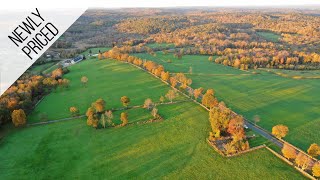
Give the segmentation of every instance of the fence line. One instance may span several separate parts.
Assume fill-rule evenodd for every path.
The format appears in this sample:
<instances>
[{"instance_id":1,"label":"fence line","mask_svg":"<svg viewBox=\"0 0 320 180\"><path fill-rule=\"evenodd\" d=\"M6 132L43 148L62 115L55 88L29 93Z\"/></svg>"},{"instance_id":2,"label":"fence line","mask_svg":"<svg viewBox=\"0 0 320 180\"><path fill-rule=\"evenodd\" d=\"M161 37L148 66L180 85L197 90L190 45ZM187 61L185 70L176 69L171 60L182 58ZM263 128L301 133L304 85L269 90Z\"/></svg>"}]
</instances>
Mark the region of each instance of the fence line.
<instances>
[{"instance_id":1,"label":"fence line","mask_svg":"<svg viewBox=\"0 0 320 180\"><path fill-rule=\"evenodd\" d=\"M308 178L314 180L316 180L316 178L312 176L308 173L305 171L294 165L294 163L293 163L284 157L280 154L276 152L270 148L266 146L267 151L268 150L276 156L291 166L292 166L297 170L303 175Z\"/></svg>"}]
</instances>

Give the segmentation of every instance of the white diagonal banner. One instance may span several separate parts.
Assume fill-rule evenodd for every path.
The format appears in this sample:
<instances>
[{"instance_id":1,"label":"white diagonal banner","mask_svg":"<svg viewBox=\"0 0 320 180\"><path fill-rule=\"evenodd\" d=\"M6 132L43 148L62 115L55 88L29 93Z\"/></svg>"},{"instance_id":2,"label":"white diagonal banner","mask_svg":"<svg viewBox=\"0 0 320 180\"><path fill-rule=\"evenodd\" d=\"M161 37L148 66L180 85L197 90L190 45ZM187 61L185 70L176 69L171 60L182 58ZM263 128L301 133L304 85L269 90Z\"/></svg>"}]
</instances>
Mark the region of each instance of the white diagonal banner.
<instances>
[{"instance_id":1,"label":"white diagonal banner","mask_svg":"<svg viewBox=\"0 0 320 180\"><path fill-rule=\"evenodd\" d=\"M22 11L8 10L2 10L0 13L0 94L2 94L48 49L84 12L88 8L64 9L51 10L38 8L31 9L27 9Z\"/></svg>"}]
</instances>

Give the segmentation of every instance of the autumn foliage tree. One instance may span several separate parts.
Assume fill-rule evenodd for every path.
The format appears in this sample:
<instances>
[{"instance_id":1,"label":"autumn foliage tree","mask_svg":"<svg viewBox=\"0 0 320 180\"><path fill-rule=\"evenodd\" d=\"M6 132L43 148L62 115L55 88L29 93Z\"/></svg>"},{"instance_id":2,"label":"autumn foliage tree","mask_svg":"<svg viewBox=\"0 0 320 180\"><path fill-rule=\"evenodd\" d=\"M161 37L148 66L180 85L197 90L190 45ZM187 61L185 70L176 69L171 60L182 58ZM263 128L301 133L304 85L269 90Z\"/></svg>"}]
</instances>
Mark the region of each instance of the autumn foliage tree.
<instances>
[{"instance_id":1,"label":"autumn foliage tree","mask_svg":"<svg viewBox=\"0 0 320 180\"><path fill-rule=\"evenodd\" d=\"M124 126L128 124L128 114L126 112L122 112L120 116L120 119L122 123L121 126Z\"/></svg>"},{"instance_id":2,"label":"autumn foliage tree","mask_svg":"<svg viewBox=\"0 0 320 180\"><path fill-rule=\"evenodd\" d=\"M318 179L320 176L320 162L318 162L314 164L312 170L313 176L317 177Z\"/></svg>"},{"instance_id":3,"label":"autumn foliage tree","mask_svg":"<svg viewBox=\"0 0 320 180\"><path fill-rule=\"evenodd\" d=\"M285 143L284 143L283 147L281 151L285 158L286 157L288 159L295 159L297 157L297 153L295 149L291 146Z\"/></svg>"},{"instance_id":4,"label":"autumn foliage tree","mask_svg":"<svg viewBox=\"0 0 320 180\"><path fill-rule=\"evenodd\" d=\"M169 90L166 95L165 95L167 99L169 99L172 104L173 99L177 97L177 93L173 90Z\"/></svg>"},{"instance_id":5,"label":"autumn foliage tree","mask_svg":"<svg viewBox=\"0 0 320 180\"><path fill-rule=\"evenodd\" d=\"M109 126L114 126L114 124L112 120L113 118L113 114L111 110L109 110L105 112L105 114L107 118L107 122Z\"/></svg>"},{"instance_id":6,"label":"autumn foliage tree","mask_svg":"<svg viewBox=\"0 0 320 180\"><path fill-rule=\"evenodd\" d=\"M75 107L73 106L69 108L69 110L72 116L78 116L79 114L79 110Z\"/></svg>"},{"instance_id":7,"label":"autumn foliage tree","mask_svg":"<svg viewBox=\"0 0 320 180\"><path fill-rule=\"evenodd\" d=\"M295 162L299 168L300 167L303 171L304 170L308 169L311 165L312 161L308 156L301 152L299 152L295 160Z\"/></svg>"},{"instance_id":8,"label":"autumn foliage tree","mask_svg":"<svg viewBox=\"0 0 320 180\"><path fill-rule=\"evenodd\" d=\"M24 111L25 110L19 109L18 110L14 110L11 115L13 124L17 127L17 126L21 126L26 124L26 115Z\"/></svg>"},{"instance_id":9,"label":"autumn foliage tree","mask_svg":"<svg viewBox=\"0 0 320 180\"><path fill-rule=\"evenodd\" d=\"M154 106L151 112L151 114L155 119L158 115L158 109L155 107Z\"/></svg>"},{"instance_id":10,"label":"autumn foliage tree","mask_svg":"<svg viewBox=\"0 0 320 180\"><path fill-rule=\"evenodd\" d=\"M95 127L93 128L98 128L99 123L99 119L101 119L102 114L104 111L105 105L105 101L101 98L95 101L95 102L91 104L91 107L89 107L86 113L87 119L87 125L90 126Z\"/></svg>"},{"instance_id":11,"label":"autumn foliage tree","mask_svg":"<svg viewBox=\"0 0 320 180\"><path fill-rule=\"evenodd\" d=\"M202 104L207 107L212 108L218 105L218 101L217 100L214 96L214 92L213 89L208 89L206 93L203 95L202 100Z\"/></svg>"},{"instance_id":12,"label":"autumn foliage tree","mask_svg":"<svg viewBox=\"0 0 320 180\"><path fill-rule=\"evenodd\" d=\"M145 100L143 107L149 110L151 110L154 106L154 104L150 98L149 98Z\"/></svg>"},{"instance_id":13,"label":"autumn foliage tree","mask_svg":"<svg viewBox=\"0 0 320 180\"><path fill-rule=\"evenodd\" d=\"M289 130L287 126L281 125L277 125L273 127L272 130L272 134L278 138L282 138L286 136Z\"/></svg>"},{"instance_id":14,"label":"autumn foliage tree","mask_svg":"<svg viewBox=\"0 0 320 180\"><path fill-rule=\"evenodd\" d=\"M231 119L229 122L227 132L231 134L232 136L236 136L237 138L241 139L245 136L244 127L243 128L244 124L244 120L242 116L236 116L236 117Z\"/></svg>"},{"instance_id":15,"label":"autumn foliage tree","mask_svg":"<svg viewBox=\"0 0 320 180\"><path fill-rule=\"evenodd\" d=\"M81 82L85 88L86 86L87 88L88 78L86 76L82 76L81 78Z\"/></svg>"},{"instance_id":16,"label":"autumn foliage tree","mask_svg":"<svg viewBox=\"0 0 320 180\"><path fill-rule=\"evenodd\" d=\"M201 94L202 96L203 88L200 87L200 88L194 90L194 96L196 100L200 97Z\"/></svg>"},{"instance_id":17,"label":"autumn foliage tree","mask_svg":"<svg viewBox=\"0 0 320 180\"><path fill-rule=\"evenodd\" d=\"M62 78L63 74L63 69L62 68L59 68L55 69L53 72L52 70L51 77L55 79Z\"/></svg>"},{"instance_id":18,"label":"autumn foliage tree","mask_svg":"<svg viewBox=\"0 0 320 180\"><path fill-rule=\"evenodd\" d=\"M99 99L95 101L92 105L92 107L94 107L96 112L98 113L102 113L104 111L105 107L105 101L101 98L99 98Z\"/></svg>"},{"instance_id":19,"label":"autumn foliage tree","mask_svg":"<svg viewBox=\"0 0 320 180\"><path fill-rule=\"evenodd\" d=\"M310 156L316 157L320 155L320 146L314 143L312 144L311 144L308 150L309 151L307 151Z\"/></svg>"},{"instance_id":20,"label":"autumn foliage tree","mask_svg":"<svg viewBox=\"0 0 320 180\"><path fill-rule=\"evenodd\" d=\"M130 98L129 98L126 96L122 96L121 99L120 99L124 107L128 107L128 106L130 102Z\"/></svg>"},{"instance_id":21,"label":"autumn foliage tree","mask_svg":"<svg viewBox=\"0 0 320 180\"><path fill-rule=\"evenodd\" d=\"M161 78L162 80L167 82L169 80L170 76L169 72L168 71L166 72L162 71L161 74Z\"/></svg>"}]
</instances>

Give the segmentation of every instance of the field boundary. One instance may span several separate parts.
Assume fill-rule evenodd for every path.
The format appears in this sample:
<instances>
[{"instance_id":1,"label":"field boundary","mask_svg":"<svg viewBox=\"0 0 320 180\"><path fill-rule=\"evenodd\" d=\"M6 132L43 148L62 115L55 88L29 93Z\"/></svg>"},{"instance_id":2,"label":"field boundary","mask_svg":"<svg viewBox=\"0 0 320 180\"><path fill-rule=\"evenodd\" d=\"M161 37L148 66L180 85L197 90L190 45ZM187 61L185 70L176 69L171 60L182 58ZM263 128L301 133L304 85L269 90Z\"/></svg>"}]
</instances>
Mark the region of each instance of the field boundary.
<instances>
[{"instance_id":1,"label":"field boundary","mask_svg":"<svg viewBox=\"0 0 320 180\"><path fill-rule=\"evenodd\" d=\"M257 133L261 134L264 137L279 147L282 147L285 141L284 140L280 140L277 138L276 138L270 133L266 130L256 125L244 118L244 119L246 123L251 125L251 127L252 128L248 127L253 130L255 129ZM189 96L180 90L172 86L167 82L163 80L157 76L146 70L134 64L127 62L122 62L124 63L129 64L140 69L145 72L149 73L150 74L154 77L161 80L163 82L173 89L176 90L181 93L188 98L202 107L208 111L210 111L210 109L209 109L202 104L197 101L198 100L193 99ZM298 170L296 166L294 166L299 172L303 171L303 175L307 174L312 177L311 175L306 172L302 170ZM305 152L290 144L292 146L297 150L306 154ZM238 114L231 110L231 114L232 113L236 115ZM265 133L266 134L259 132L259 130ZM187 86L187 88L191 88L192 89L190 86ZM308 157L310 157L309 154ZM216 148L215 150L217 151ZM123 61L119 61L121 62ZM313 157L312 159L314 159Z\"/></svg>"},{"instance_id":2,"label":"field boundary","mask_svg":"<svg viewBox=\"0 0 320 180\"><path fill-rule=\"evenodd\" d=\"M265 144L264 144L254 147L251 148L243 151L238 152L234 154L228 155L225 154L217 148L215 144L207 138L206 140L209 145L218 153L224 157L225 157L229 158L239 156L253 151L267 147L266 146Z\"/></svg>"},{"instance_id":3,"label":"field boundary","mask_svg":"<svg viewBox=\"0 0 320 180\"><path fill-rule=\"evenodd\" d=\"M32 123L25 125L28 127L32 126L41 125L50 124L65 121L72 120L85 117L87 116L84 114L82 115L72 117L68 117L59 119L45 121ZM104 111L112 110L111 111L131 110L129 109L143 108L143 105L138 105L134 106L118 108L112 108ZM155 103L155 105L168 105L180 103L192 101L188 100L183 100L181 101L168 102L160 103Z\"/></svg>"},{"instance_id":4,"label":"field boundary","mask_svg":"<svg viewBox=\"0 0 320 180\"><path fill-rule=\"evenodd\" d=\"M297 170L303 175L308 178L313 180L317 180L316 178L312 176L308 173L298 167L293 164L295 163L293 163L284 157L280 154L276 152L270 148L266 146L265 148L277 157L288 164L289 165L293 167Z\"/></svg>"}]
</instances>

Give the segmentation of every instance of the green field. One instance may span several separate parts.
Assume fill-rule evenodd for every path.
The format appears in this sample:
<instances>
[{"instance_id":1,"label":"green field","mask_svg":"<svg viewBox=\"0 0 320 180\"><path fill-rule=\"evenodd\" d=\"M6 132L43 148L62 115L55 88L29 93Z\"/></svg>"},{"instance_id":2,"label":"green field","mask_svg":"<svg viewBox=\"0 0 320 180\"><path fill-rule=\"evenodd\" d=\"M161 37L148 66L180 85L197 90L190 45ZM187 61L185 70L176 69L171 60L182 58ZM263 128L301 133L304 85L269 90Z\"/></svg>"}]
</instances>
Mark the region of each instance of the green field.
<instances>
[{"instance_id":1,"label":"green field","mask_svg":"<svg viewBox=\"0 0 320 180\"><path fill-rule=\"evenodd\" d=\"M147 44L145 45L151 48L173 48L176 46L174 44L162 43L149 43L151 44Z\"/></svg>"},{"instance_id":2,"label":"green field","mask_svg":"<svg viewBox=\"0 0 320 180\"><path fill-rule=\"evenodd\" d=\"M47 120L52 120L70 117L69 107L74 106L80 110L80 114L85 114L86 111L90 104L99 98L103 98L106 102L106 109L123 107L119 99L123 96L128 96L131 100L130 105L142 105L145 99L150 98L157 102L162 94L164 96L169 89L166 85L161 83L156 79L145 73L141 73L141 71L132 66L112 60L86 60L82 62L69 67L70 73L66 74L64 77L70 80L70 88L65 90L57 89L46 97L28 117L29 122L36 122L40 120L40 116L44 114L47 116ZM89 80L86 88L82 85L80 80L82 76L87 76ZM127 78L135 79L135 81L126 81ZM182 96L178 99L182 100Z\"/></svg>"},{"instance_id":3,"label":"green field","mask_svg":"<svg viewBox=\"0 0 320 180\"><path fill-rule=\"evenodd\" d=\"M320 79L320 71L318 70L290 70L272 69L261 69L261 70L276 74L280 76L285 77L296 79Z\"/></svg>"},{"instance_id":4,"label":"green field","mask_svg":"<svg viewBox=\"0 0 320 180\"><path fill-rule=\"evenodd\" d=\"M89 55L89 50L93 51L92 52L92 54L98 54L100 49L101 54L102 53L111 49L112 48L106 47L98 47L96 48L91 48L87 50L80 54L86 55L85 56Z\"/></svg>"},{"instance_id":5,"label":"green field","mask_svg":"<svg viewBox=\"0 0 320 180\"><path fill-rule=\"evenodd\" d=\"M167 54L165 55L161 52L157 52L155 57L149 54L143 53L137 53L132 55L142 58L141 59L153 60L159 64L162 64L167 71L172 72L176 72L189 73L190 67L192 67L192 73L195 74L203 74L215 76L220 75L251 74L248 72L240 71L236 71L230 68L220 64L216 64L208 60L209 56L201 55L185 55L180 59L175 58L172 53ZM168 60L172 60L169 63ZM214 60L216 57L215 55Z\"/></svg>"},{"instance_id":6,"label":"green field","mask_svg":"<svg viewBox=\"0 0 320 180\"><path fill-rule=\"evenodd\" d=\"M125 179L137 177L144 179L158 179L162 178L175 179L179 178L188 179L194 178L199 179L304 179L299 173L266 150L262 149L237 157L227 159L215 152L205 141L209 130L208 113L199 106L191 102L179 104L158 106L159 112L166 119L162 122L116 128L95 130L94 128L86 126L86 119L80 119L52 124L21 129L8 135L4 140L0 141L0 153L6 156L0 156L0 167L2 171L0 179L11 179L18 176L22 179L116 179ZM135 115L129 115L129 121L135 121ZM153 94L149 90L148 94Z\"/></svg>"},{"instance_id":7,"label":"green field","mask_svg":"<svg viewBox=\"0 0 320 180\"><path fill-rule=\"evenodd\" d=\"M272 32L256 32L258 35L267 40L273 42L278 42L281 37L280 35Z\"/></svg>"},{"instance_id":8,"label":"green field","mask_svg":"<svg viewBox=\"0 0 320 180\"><path fill-rule=\"evenodd\" d=\"M59 68L58 64L54 64L54 65L50 67L43 71L43 74L49 74L56 69Z\"/></svg>"},{"instance_id":9,"label":"green field","mask_svg":"<svg viewBox=\"0 0 320 180\"><path fill-rule=\"evenodd\" d=\"M301 80L286 78L270 73L262 71L258 74L254 74L218 64L208 62L207 57L203 56L184 56L179 60L170 55L163 55L160 51L156 57L146 54L136 54L137 56L151 60L163 65L169 72L188 72L189 66L193 66L193 75L188 75L193 81L192 87L197 88L199 87L215 89L218 99L223 101L235 111L243 115L251 121L255 114L260 116L262 121L257 124L271 132L273 125L282 124L289 126L289 133L285 140L305 150L309 147L311 143L316 143L320 144L320 133L319 129L320 119L320 114L319 107L320 97L318 93L320 89L320 82L316 79L305 79ZM172 59L172 63L167 63L166 60L168 58Z\"/></svg>"},{"instance_id":10,"label":"green field","mask_svg":"<svg viewBox=\"0 0 320 180\"><path fill-rule=\"evenodd\" d=\"M188 179L304 179L299 173L265 149L261 149L238 157L230 158L224 158L213 150L206 142L210 128L208 117L208 112L198 105L192 102L184 102L176 104L156 106L165 121L145 124L135 124L119 128L95 129L86 125L85 118L44 125L28 127L21 129L16 129L7 134L0 142L0 153L6 156L0 156L0 179L14 179L18 177L22 179L116 179L125 179L137 177L144 179L175 179L179 178ZM141 105L145 99L150 97L155 101L170 89L165 85L147 73L127 64L112 60L86 60L70 67L70 73L64 76L71 80L70 88L66 90L57 90L45 98L28 117L29 122L39 121L38 116L41 111L47 113L49 119L56 119L70 116L68 109L72 106L77 106L83 114L91 102L101 97L105 99L107 108L113 108L122 107L119 98L123 95L129 96L132 101L131 105ZM151 117L149 111L140 108L127 110L129 117L129 123L149 120ZM87 89L81 85L80 79L84 74L89 78ZM120 124L119 116L122 111L115 111L114 116L114 123ZM251 145L258 145L265 142L260 137L257 141L253 141ZM181 96L177 100L186 99Z\"/></svg>"},{"instance_id":11,"label":"green field","mask_svg":"<svg viewBox=\"0 0 320 180\"><path fill-rule=\"evenodd\" d=\"M31 66L28 70L33 74L40 74L42 72L46 70L55 64L55 62L49 62L44 64Z\"/></svg>"}]
</instances>

